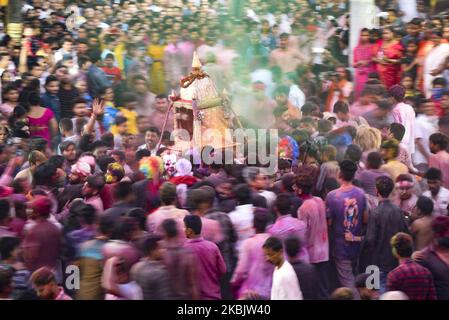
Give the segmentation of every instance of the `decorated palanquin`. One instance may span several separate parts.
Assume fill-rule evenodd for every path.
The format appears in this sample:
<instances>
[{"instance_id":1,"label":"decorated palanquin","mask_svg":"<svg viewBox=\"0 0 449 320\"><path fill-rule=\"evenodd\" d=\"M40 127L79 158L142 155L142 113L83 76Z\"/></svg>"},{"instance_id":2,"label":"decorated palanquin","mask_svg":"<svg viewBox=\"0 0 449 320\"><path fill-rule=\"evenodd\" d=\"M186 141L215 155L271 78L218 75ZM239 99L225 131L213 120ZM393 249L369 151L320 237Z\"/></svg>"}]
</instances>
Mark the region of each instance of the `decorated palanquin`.
<instances>
[{"instance_id":1,"label":"decorated palanquin","mask_svg":"<svg viewBox=\"0 0 449 320\"><path fill-rule=\"evenodd\" d=\"M201 149L205 146L209 145L217 149L225 148L234 146L231 132L226 130L232 128L232 121L229 111L224 107L225 101L220 93L218 93L215 85L211 78L201 69L201 64L195 51L193 60L191 73L180 80L180 94L174 102L173 105L175 115L174 120L175 145L174 148L179 151L184 151L188 149L195 148Z\"/></svg>"}]
</instances>

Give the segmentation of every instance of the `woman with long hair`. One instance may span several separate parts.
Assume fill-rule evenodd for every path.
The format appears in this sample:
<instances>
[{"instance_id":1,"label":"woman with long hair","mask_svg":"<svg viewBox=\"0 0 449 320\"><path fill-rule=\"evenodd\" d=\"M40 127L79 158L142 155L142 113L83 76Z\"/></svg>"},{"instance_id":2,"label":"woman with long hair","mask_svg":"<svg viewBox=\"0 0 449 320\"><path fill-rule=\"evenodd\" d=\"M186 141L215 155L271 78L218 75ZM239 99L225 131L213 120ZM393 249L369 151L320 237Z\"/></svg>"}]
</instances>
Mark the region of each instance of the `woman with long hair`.
<instances>
[{"instance_id":1,"label":"woman with long hair","mask_svg":"<svg viewBox=\"0 0 449 320\"><path fill-rule=\"evenodd\" d=\"M48 142L48 146L51 147L51 146L56 147L57 143L58 133L58 125L53 112L50 108L45 108L40 105L40 98L38 92L31 92L28 97L28 111L27 115L30 131L30 137L42 137Z\"/></svg>"},{"instance_id":2,"label":"woman with long hair","mask_svg":"<svg viewBox=\"0 0 449 320\"><path fill-rule=\"evenodd\" d=\"M9 84L9 85L5 87L3 91L3 95L2 104L0 104L0 113L5 116L7 117L11 115L14 109L18 104L19 96L19 92L18 88L14 85L13 84Z\"/></svg>"},{"instance_id":3,"label":"woman with long hair","mask_svg":"<svg viewBox=\"0 0 449 320\"><path fill-rule=\"evenodd\" d=\"M382 36L382 40L380 44L377 49L376 56L374 60L377 64L377 70L380 76L381 81L385 85L387 89L396 84L400 83L401 69L401 60L403 56L403 48L399 41L396 39L395 34L392 28L387 27L383 29Z\"/></svg>"},{"instance_id":4,"label":"woman with long hair","mask_svg":"<svg viewBox=\"0 0 449 320\"><path fill-rule=\"evenodd\" d=\"M370 36L369 29L365 28L361 30L358 45L354 49L353 55L355 72L355 88L354 92L355 96L355 100L359 98L364 87L368 79L368 75L376 70L375 63L372 61L375 56L375 45L370 42Z\"/></svg>"},{"instance_id":5,"label":"woman with long hair","mask_svg":"<svg viewBox=\"0 0 449 320\"><path fill-rule=\"evenodd\" d=\"M329 87L326 101L325 112L332 112L334 106L336 102L341 102L350 103L350 99L352 95L353 91L353 84L351 80L351 75L347 69L342 65L336 66L336 73L332 77Z\"/></svg>"}]
</instances>

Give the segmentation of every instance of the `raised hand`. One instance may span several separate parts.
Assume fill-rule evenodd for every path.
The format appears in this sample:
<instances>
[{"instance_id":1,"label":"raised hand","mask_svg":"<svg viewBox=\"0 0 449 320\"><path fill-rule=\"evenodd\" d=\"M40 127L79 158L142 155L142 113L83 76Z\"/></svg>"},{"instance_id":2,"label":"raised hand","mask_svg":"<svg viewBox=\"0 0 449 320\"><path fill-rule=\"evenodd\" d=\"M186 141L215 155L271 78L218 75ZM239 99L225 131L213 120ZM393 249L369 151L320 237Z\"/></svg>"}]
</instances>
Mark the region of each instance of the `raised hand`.
<instances>
[{"instance_id":1,"label":"raised hand","mask_svg":"<svg viewBox=\"0 0 449 320\"><path fill-rule=\"evenodd\" d=\"M100 99L96 98L97 99L94 99L92 107L93 114L96 116L102 115L104 112L104 101Z\"/></svg>"}]
</instances>

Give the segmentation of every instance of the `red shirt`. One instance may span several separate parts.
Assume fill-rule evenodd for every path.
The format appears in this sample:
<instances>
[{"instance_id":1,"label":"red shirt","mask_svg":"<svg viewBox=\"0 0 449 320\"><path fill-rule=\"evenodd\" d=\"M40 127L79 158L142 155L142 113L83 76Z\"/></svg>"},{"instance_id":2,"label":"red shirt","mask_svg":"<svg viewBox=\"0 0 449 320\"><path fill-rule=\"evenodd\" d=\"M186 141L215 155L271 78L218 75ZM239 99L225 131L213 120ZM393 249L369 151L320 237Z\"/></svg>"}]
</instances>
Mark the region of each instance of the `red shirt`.
<instances>
[{"instance_id":1,"label":"red shirt","mask_svg":"<svg viewBox=\"0 0 449 320\"><path fill-rule=\"evenodd\" d=\"M120 69L117 67L107 68L109 67L102 67L102 69L105 73L108 80L115 84L122 80L122 77Z\"/></svg>"}]
</instances>

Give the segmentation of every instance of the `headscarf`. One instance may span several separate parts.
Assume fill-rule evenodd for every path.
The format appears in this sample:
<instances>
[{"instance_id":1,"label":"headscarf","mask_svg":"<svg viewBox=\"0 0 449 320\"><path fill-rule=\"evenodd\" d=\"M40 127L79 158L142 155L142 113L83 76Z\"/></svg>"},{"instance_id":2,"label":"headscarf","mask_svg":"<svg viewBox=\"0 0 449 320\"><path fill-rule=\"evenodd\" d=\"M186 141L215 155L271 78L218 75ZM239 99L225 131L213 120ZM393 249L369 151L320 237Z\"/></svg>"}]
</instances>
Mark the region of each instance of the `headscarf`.
<instances>
[{"instance_id":1,"label":"headscarf","mask_svg":"<svg viewBox=\"0 0 449 320\"><path fill-rule=\"evenodd\" d=\"M79 158L78 162L84 162L90 165L92 172L95 169L96 163L94 156L86 155Z\"/></svg>"},{"instance_id":2,"label":"headscarf","mask_svg":"<svg viewBox=\"0 0 449 320\"><path fill-rule=\"evenodd\" d=\"M192 175L192 164L186 159L182 158L178 160L175 165L175 169L176 171L175 176L183 176Z\"/></svg>"},{"instance_id":3,"label":"headscarf","mask_svg":"<svg viewBox=\"0 0 449 320\"><path fill-rule=\"evenodd\" d=\"M401 101L404 99L405 95L405 88L402 86L397 84L390 87L388 91L389 95L396 99L397 101Z\"/></svg>"},{"instance_id":4,"label":"headscarf","mask_svg":"<svg viewBox=\"0 0 449 320\"><path fill-rule=\"evenodd\" d=\"M47 217L50 213L52 205L52 203L49 197L41 195L39 195L35 197L34 198L28 205L29 208L36 212L39 216L43 217Z\"/></svg>"},{"instance_id":5,"label":"headscarf","mask_svg":"<svg viewBox=\"0 0 449 320\"><path fill-rule=\"evenodd\" d=\"M87 163L83 161L78 161L78 162L71 166L71 173L76 175L80 177L87 177L91 175L91 166Z\"/></svg>"}]
</instances>

